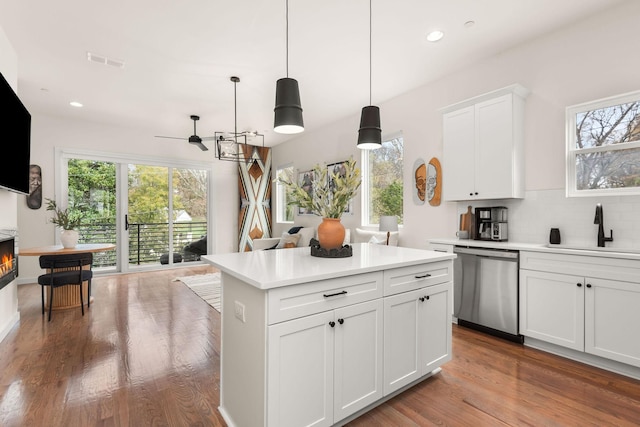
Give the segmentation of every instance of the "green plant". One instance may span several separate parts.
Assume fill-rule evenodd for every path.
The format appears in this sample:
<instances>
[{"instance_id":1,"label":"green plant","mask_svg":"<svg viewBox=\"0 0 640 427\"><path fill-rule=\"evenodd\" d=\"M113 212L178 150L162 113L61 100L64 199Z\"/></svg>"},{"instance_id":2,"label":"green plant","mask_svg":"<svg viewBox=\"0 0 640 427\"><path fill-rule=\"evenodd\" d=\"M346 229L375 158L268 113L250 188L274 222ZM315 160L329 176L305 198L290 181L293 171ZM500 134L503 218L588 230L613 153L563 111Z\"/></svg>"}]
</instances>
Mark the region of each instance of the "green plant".
<instances>
[{"instance_id":1,"label":"green plant","mask_svg":"<svg viewBox=\"0 0 640 427\"><path fill-rule=\"evenodd\" d=\"M47 203L46 211L52 211L54 214L50 221L51 222L65 230L72 230L81 224L83 217L82 213L78 210L73 208L63 209L58 208L55 200L50 199L46 199Z\"/></svg>"},{"instance_id":2,"label":"green plant","mask_svg":"<svg viewBox=\"0 0 640 427\"><path fill-rule=\"evenodd\" d=\"M340 170L329 170L329 166L321 166L317 163L310 172L312 181L309 189L307 184L304 189L302 184L297 182L291 174L277 179L285 187L290 205L296 205L316 215L327 218L340 218L348 206L349 202L356 194L361 184L360 169L356 167L356 162L351 158L346 161L336 165Z\"/></svg>"}]
</instances>

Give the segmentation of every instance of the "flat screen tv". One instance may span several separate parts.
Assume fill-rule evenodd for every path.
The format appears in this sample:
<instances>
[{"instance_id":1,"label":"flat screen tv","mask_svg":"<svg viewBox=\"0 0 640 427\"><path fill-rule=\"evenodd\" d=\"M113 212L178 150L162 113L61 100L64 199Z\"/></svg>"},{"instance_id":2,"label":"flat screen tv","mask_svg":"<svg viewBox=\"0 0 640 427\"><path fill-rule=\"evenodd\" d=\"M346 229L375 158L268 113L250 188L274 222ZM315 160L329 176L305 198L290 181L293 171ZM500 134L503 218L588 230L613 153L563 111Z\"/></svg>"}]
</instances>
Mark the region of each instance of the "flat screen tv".
<instances>
[{"instance_id":1,"label":"flat screen tv","mask_svg":"<svg viewBox=\"0 0 640 427\"><path fill-rule=\"evenodd\" d=\"M3 163L0 167L0 188L23 194L29 194L30 143L31 127L31 115L6 80L0 72L0 120L3 137L3 152L7 154L3 156Z\"/></svg>"}]
</instances>

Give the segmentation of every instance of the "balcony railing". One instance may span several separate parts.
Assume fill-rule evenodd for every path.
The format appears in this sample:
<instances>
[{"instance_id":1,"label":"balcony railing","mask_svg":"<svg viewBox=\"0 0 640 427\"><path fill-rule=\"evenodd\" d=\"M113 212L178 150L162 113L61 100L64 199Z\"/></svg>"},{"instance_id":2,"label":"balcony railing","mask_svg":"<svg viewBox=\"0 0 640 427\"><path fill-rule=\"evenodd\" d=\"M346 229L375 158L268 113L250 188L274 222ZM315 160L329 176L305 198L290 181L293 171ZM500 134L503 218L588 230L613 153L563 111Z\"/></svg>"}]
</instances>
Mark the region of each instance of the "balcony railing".
<instances>
[{"instance_id":1,"label":"balcony railing","mask_svg":"<svg viewBox=\"0 0 640 427\"><path fill-rule=\"evenodd\" d=\"M169 223L129 223L128 235L129 239L129 264L141 265L156 264L161 263L161 255L169 253ZM194 261L199 260L199 256L183 256L183 250L185 246L207 235L207 222L201 222L173 223L173 237L171 245L175 254L181 254L181 259L185 261ZM107 243L116 244L116 231L115 224L106 223L102 224L94 224L78 226L78 231L80 235L79 243ZM107 267L116 265L116 251L107 251L94 254L94 267ZM178 259L174 255L174 262Z\"/></svg>"}]
</instances>

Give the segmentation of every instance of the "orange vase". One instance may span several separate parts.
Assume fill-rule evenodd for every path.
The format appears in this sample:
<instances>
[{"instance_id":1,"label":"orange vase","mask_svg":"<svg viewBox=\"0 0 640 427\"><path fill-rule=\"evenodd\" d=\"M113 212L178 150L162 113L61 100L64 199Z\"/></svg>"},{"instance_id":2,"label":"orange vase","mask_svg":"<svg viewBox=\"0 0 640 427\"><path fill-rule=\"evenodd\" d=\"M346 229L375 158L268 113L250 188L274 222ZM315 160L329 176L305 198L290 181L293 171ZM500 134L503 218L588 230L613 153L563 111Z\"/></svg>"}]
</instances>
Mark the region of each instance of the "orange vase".
<instances>
[{"instance_id":1,"label":"orange vase","mask_svg":"<svg viewBox=\"0 0 640 427\"><path fill-rule=\"evenodd\" d=\"M326 249L341 249L345 235L345 229L339 218L323 218L323 221L319 224L317 232L318 232L318 240L321 248Z\"/></svg>"}]
</instances>

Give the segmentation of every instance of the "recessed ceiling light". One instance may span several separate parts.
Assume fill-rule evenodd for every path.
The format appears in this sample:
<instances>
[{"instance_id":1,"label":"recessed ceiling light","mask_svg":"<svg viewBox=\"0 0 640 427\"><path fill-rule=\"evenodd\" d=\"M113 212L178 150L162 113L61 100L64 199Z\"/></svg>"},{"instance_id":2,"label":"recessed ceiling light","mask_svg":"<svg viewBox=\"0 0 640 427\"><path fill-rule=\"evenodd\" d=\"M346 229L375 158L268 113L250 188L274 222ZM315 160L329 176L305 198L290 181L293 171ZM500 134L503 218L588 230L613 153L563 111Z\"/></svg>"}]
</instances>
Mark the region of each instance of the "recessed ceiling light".
<instances>
[{"instance_id":1,"label":"recessed ceiling light","mask_svg":"<svg viewBox=\"0 0 640 427\"><path fill-rule=\"evenodd\" d=\"M83 104L79 102L75 101L71 101L70 104L71 106L81 108L79 107L83 107Z\"/></svg>"},{"instance_id":2,"label":"recessed ceiling light","mask_svg":"<svg viewBox=\"0 0 640 427\"><path fill-rule=\"evenodd\" d=\"M438 41L443 38L444 34L442 31L438 30L433 30L435 31L431 31L426 37L427 40L431 42L435 42Z\"/></svg>"},{"instance_id":3,"label":"recessed ceiling light","mask_svg":"<svg viewBox=\"0 0 640 427\"><path fill-rule=\"evenodd\" d=\"M475 21L471 20L464 22L464 27L467 28L469 28L475 25Z\"/></svg>"}]
</instances>

